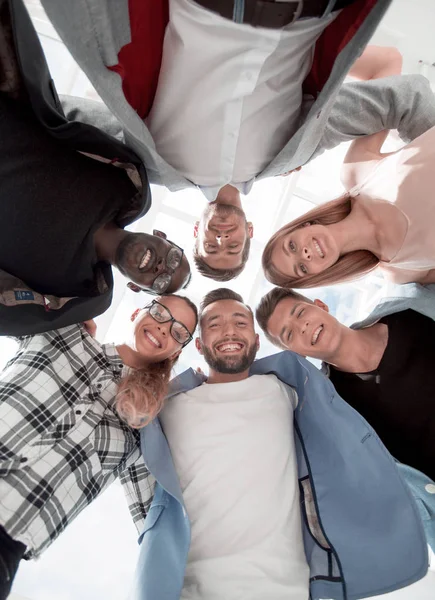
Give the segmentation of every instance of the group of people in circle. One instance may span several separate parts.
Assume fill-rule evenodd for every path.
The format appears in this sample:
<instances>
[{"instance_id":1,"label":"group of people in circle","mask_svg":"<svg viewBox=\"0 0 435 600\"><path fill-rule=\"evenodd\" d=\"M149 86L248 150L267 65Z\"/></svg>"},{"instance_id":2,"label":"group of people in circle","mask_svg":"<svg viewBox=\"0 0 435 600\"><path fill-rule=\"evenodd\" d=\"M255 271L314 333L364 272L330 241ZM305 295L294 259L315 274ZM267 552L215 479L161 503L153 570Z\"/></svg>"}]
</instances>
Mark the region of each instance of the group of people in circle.
<instances>
[{"instance_id":1,"label":"group of people in circle","mask_svg":"<svg viewBox=\"0 0 435 600\"><path fill-rule=\"evenodd\" d=\"M435 415L433 407L435 341L435 237L431 234L434 217L435 99L426 79L401 75L402 60L396 49L366 46L390 1L342 0L309 3L271 2L259 12L252 3L173 0L107 8L102 0L95 3L96 20L84 18L78 2L62 7L52 0L41 1L62 39L96 87L105 104L58 97L33 25L21 0L0 0L0 129L2 137L0 228L0 334L17 338L20 347L0 376L0 600L7 597L20 560L38 557L91 501L119 476L141 536L137 597L163 600L225 598L229 600L245 589L250 598L330 598L364 597L412 584L427 571L427 543L435 549ZM188 298L192 272L180 239L168 240L165 232L131 232L125 228L148 212L152 202L150 182L176 190L189 186L201 189L208 203L194 227L193 261L199 274L220 283L235 279L245 268L255 227L245 216L241 199L261 177L291 174L323 151L351 140L340 174L346 192L282 226L264 246L261 266L272 287L253 311L238 293L221 286L208 293L198 307ZM348 328L339 322L320 298L308 299L300 290L351 282L379 268L389 283L388 292L367 319ZM112 265L128 278L131 291L150 295L132 315L125 342L105 345L96 340L95 318L110 307L114 288ZM190 370L173 379L173 370L183 349L193 341L210 369L208 375ZM256 463L277 462L281 450L286 455L282 471L267 463L256 516L250 507ZM232 493L222 493L222 537L216 528L214 497L220 497L219 473L231 473ZM367 524L352 509L360 502L369 515L386 515L393 501L397 509L384 532L377 518ZM264 509L270 500L278 522L245 550L256 523L271 521ZM283 352L255 362L259 344L255 319L269 341ZM399 151L382 153L386 136L396 128L405 143ZM366 477L370 472L390 483L380 502ZM344 543L331 525L340 509L350 537ZM276 487L288 500L288 507L261 494ZM359 560L353 556L355 538L367 534ZM376 571L374 563L393 551L396 558ZM348 477L347 451L355 462L356 477ZM357 577L358 563L373 574L366 580ZM275 533L288 525L290 545ZM348 573L341 565L343 555L352 556ZM322 360L321 371L306 361L306 357ZM291 565L280 579L281 560ZM164 586L156 573L168 573ZM253 577L249 560L260 569ZM252 447L252 462L242 448Z\"/></svg>"}]
</instances>

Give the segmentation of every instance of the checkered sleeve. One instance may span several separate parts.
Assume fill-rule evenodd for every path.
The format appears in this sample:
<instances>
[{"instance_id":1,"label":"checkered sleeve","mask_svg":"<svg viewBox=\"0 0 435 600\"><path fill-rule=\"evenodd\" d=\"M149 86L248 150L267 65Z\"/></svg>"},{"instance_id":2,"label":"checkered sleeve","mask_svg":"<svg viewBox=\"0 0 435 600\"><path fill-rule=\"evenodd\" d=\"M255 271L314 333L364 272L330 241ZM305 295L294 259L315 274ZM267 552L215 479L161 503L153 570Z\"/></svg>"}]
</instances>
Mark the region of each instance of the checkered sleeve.
<instances>
[{"instance_id":1,"label":"checkered sleeve","mask_svg":"<svg viewBox=\"0 0 435 600\"><path fill-rule=\"evenodd\" d=\"M139 458L132 464L121 471L119 477L125 493L131 516L139 534L142 532L144 521L151 504L154 495L155 479L146 466L142 454L140 454Z\"/></svg>"}]
</instances>

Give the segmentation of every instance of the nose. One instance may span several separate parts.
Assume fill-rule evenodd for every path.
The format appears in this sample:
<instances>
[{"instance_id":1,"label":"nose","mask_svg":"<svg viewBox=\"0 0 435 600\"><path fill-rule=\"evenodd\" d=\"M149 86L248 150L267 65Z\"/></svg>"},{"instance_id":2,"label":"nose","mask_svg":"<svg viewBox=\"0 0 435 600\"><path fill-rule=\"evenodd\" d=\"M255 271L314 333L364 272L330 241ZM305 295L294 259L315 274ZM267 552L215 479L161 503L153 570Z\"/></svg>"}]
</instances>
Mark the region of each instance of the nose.
<instances>
[{"instance_id":1,"label":"nose","mask_svg":"<svg viewBox=\"0 0 435 600\"><path fill-rule=\"evenodd\" d=\"M166 323L159 323L157 324L157 328L161 333L164 337L168 335L170 323L168 322Z\"/></svg>"},{"instance_id":2,"label":"nose","mask_svg":"<svg viewBox=\"0 0 435 600\"><path fill-rule=\"evenodd\" d=\"M306 260L310 261L312 257L312 251L306 246L302 248L302 257Z\"/></svg>"},{"instance_id":3,"label":"nose","mask_svg":"<svg viewBox=\"0 0 435 600\"><path fill-rule=\"evenodd\" d=\"M309 326L309 321L305 320L300 325L300 331L302 335L306 332Z\"/></svg>"},{"instance_id":4,"label":"nose","mask_svg":"<svg viewBox=\"0 0 435 600\"><path fill-rule=\"evenodd\" d=\"M153 273L157 275L158 275L164 270L165 266L165 262L163 258L158 258L153 268Z\"/></svg>"},{"instance_id":5,"label":"nose","mask_svg":"<svg viewBox=\"0 0 435 600\"><path fill-rule=\"evenodd\" d=\"M225 337L229 337L233 336L235 332L235 328L233 323L228 323L224 325L223 329L223 333Z\"/></svg>"},{"instance_id":6,"label":"nose","mask_svg":"<svg viewBox=\"0 0 435 600\"><path fill-rule=\"evenodd\" d=\"M230 235L231 234L222 232L217 234L216 235L216 240L219 245L221 245L223 241L229 239Z\"/></svg>"}]
</instances>

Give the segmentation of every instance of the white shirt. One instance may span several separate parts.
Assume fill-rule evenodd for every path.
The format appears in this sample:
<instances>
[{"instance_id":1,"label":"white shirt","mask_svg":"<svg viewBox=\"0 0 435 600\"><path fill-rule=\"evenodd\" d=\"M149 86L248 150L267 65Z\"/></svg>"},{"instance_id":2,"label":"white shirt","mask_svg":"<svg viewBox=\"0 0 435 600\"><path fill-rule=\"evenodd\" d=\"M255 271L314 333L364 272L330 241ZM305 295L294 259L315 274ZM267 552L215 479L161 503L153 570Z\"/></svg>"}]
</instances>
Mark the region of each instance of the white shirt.
<instances>
[{"instance_id":1,"label":"white shirt","mask_svg":"<svg viewBox=\"0 0 435 600\"><path fill-rule=\"evenodd\" d=\"M249 192L254 178L274 159L296 130L302 101L302 84L311 67L315 42L325 28L337 16L338 11L322 19L312 18L301 20L283 29L254 28L248 25L236 23L202 7L191 0L170 0L170 19L165 36L162 63L156 96L147 123L160 155L187 178L199 185L209 200L214 200L220 188L229 182L245 193Z\"/></svg>"},{"instance_id":2,"label":"white shirt","mask_svg":"<svg viewBox=\"0 0 435 600\"><path fill-rule=\"evenodd\" d=\"M297 402L296 393L282 384L274 375L257 375L239 382L209 385L205 384L187 393L179 394L170 400L162 412L161 419L179 478L192 529L191 544L181 600L303 600L309 597L309 571L304 552L301 527L301 515L294 443L293 412Z\"/></svg>"}]
</instances>

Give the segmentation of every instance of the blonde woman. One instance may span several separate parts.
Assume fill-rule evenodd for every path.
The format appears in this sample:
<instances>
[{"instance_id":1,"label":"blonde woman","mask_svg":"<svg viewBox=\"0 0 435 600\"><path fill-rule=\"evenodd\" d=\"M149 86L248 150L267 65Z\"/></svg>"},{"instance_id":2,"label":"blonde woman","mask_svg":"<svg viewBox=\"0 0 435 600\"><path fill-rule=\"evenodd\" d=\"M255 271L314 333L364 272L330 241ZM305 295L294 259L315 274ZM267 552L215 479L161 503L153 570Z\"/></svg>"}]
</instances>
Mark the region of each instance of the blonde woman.
<instances>
[{"instance_id":1,"label":"blonde woman","mask_svg":"<svg viewBox=\"0 0 435 600\"><path fill-rule=\"evenodd\" d=\"M160 411L167 389L171 370L184 346L190 342L197 323L197 308L185 297L167 295L156 298L144 309L135 312L132 316L134 325L131 338L125 345L101 344L92 337L93 324L75 325L37 335L20 338L18 352L0 375L0 471L2 482L0 509L0 598L6 598L20 559L38 557L50 545L75 517L118 477L123 483L132 517L140 530L148 507L152 483L152 478L141 457L138 429L150 422Z\"/></svg>"},{"instance_id":2,"label":"blonde woman","mask_svg":"<svg viewBox=\"0 0 435 600\"><path fill-rule=\"evenodd\" d=\"M435 283L435 236L432 231L435 220L435 199L433 193L435 181L435 126L397 152L382 154L381 148L388 131L354 140L346 156L342 173L343 182L349 191L342 197L320 206L284 226L271 237L263 253L263 267L267 278L274 284L287 288L306 288L339 283L364 276L379 265L390 280L396 283Z\"/></svg>"}]
</instances>

